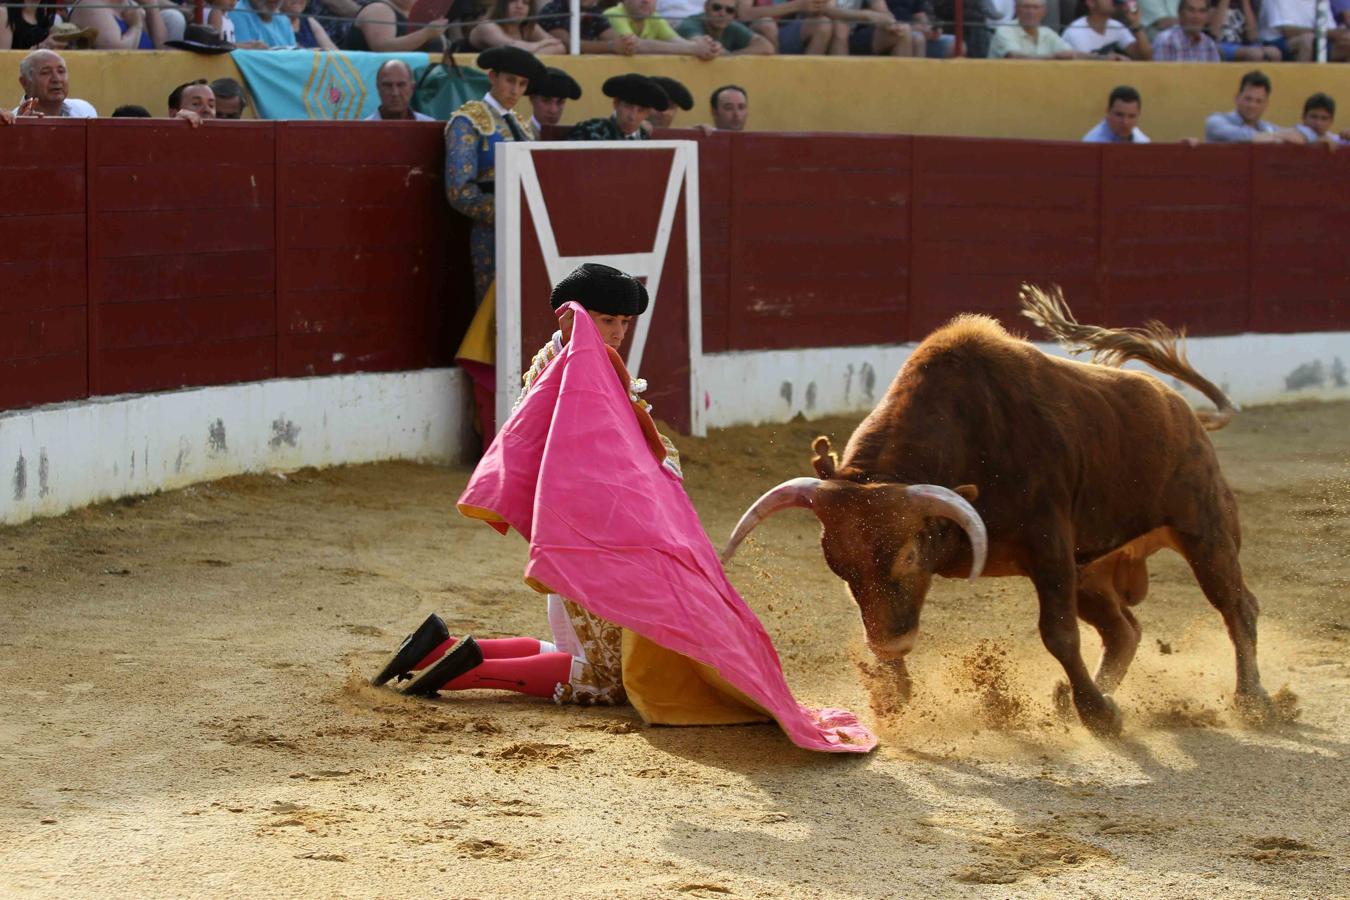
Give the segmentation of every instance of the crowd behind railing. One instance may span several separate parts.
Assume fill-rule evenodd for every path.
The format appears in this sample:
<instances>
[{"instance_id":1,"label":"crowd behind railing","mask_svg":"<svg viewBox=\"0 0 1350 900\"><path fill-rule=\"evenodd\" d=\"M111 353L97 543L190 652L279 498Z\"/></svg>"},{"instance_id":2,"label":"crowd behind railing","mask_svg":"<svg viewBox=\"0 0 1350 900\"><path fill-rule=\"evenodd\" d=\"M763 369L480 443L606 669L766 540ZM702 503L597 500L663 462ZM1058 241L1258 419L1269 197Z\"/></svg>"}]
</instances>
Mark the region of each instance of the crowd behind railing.
<instances>
[{"instance_id":1,"label":"crowd behind railing","mask_svg":"<svg viewBox=\"0 0 1350 900\"><path fill-rule=\"evenodd\" d=\"M283 49L470 52L508 44L539 55L568 53L689 55L708 61L722 56L792 54L949 58L956 55L1013 59L1101 59L1121 61L1350 61L1350 0L579 0L465 0L155 0L77 0L73 4L26 0L0 4L0 49L181 49L212 53L238 49Z\"/></svg>"}]
</instances>

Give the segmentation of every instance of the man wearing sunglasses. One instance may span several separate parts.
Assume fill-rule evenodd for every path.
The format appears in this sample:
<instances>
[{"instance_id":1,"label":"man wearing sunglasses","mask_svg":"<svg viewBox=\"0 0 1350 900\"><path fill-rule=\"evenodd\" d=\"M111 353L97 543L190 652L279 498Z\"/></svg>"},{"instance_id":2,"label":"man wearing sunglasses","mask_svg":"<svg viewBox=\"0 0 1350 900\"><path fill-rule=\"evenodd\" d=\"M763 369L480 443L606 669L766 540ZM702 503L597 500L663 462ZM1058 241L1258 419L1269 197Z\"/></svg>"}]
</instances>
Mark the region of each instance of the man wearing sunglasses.
<instances>
[{"instance_id":1,"label":"man wearing sunglasses","mask_svg":"<svg viewBox=\"0 0 1350 900\"><path fill-rule=\"evenodd\" d=\"M676 30L681 36L692 40L705 35L720 43L728 55L772 55L775 49L768 39L754 32L747 26L736 20L736 8L734 0L705 0L702 14L687 17Z\"/></svg>"}]
</instances>

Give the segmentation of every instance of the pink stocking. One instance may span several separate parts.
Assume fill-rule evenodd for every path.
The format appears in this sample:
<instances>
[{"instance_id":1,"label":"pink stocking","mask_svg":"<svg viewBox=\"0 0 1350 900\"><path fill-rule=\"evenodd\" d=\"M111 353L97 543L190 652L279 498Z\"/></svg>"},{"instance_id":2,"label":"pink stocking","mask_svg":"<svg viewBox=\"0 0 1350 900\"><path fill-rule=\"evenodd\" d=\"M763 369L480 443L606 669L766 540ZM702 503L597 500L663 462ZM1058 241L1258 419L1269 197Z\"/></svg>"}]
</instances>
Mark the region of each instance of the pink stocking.
<instances>
[{"instance_id":1,"label":"pink stocking","mask_svg":"<svg viewBox=\"0 0 1350 900\"><path fill-rule=\"evenodd\" d=\"M485 659L483 663L446 684L441 690L497 689L551 699L558 684L570 681L573 658L569 653L554 652L522 657Z\"/></svg>"},{"instance_id":2,"label":"pink stocking","mask_svg":"<svg viewBox=\"0 0 1350 900\"><path fill-rule=\"evenodd\" d=\"M538 639L526 637L514 637L512 638L475 639L485 659L493 659L533 656L541 653L541 643ZM460 638L452 636L437 647L413 667L413 671L418 671L433 664L452 648Z\"/></svg>"}]
</instances>

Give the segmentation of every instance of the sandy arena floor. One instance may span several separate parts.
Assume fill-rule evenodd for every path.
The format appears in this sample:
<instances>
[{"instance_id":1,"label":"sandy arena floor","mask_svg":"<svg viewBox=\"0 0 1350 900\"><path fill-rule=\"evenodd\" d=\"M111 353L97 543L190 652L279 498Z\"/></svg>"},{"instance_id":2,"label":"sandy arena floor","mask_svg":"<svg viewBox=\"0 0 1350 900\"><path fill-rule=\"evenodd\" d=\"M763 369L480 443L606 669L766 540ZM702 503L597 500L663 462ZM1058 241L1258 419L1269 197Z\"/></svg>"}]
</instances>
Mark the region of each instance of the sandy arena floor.
<instances>
[{"instance_id":1,"label":"sandy arena floor","mask_svg":"<svg viewBox=\"0 0 1350 900\"><path fill-rule=\"evenodd\" d=\"M1123 738L1104 742L1055 717L1049 697L1060 672L1036 637L1034 594L1020 578L937 585L912 662L916 700L895 722L876 722L860 677L861 627L853 604L821 559L813 517L789 513L763 526L734 562L730 575L774 635L797 695L808 703L850 705L879 727L883 747L864 759L797 751L773 727L645 728L631 710L577 709L487 692L419 702L364 683L405 633L432 610L473 634L546 634L543 601L520 584L525 545L451 512L468 472L401 463L239 478L0 531L0 893L6 896L641 897L1325 897L1350 895L1350 561L1350 403L1249 409L1214 438L1243 510L1246 576L1263 603L1260 652L1266 687L1296 693L1303 713L1292 726L1252 732L1229 712L1233 655L1220 621L1175 555L1155 556L1152 594L1138 611L1146 632L1137 662L1116 697L1127 717ZM692 498L719 545L745 505L773 482L809 471L809 438L824 431L843 443L856 419L730 430L682 444ZM1099 643L1084 632L1091 663Z\"/></svg>"}]
</instances>

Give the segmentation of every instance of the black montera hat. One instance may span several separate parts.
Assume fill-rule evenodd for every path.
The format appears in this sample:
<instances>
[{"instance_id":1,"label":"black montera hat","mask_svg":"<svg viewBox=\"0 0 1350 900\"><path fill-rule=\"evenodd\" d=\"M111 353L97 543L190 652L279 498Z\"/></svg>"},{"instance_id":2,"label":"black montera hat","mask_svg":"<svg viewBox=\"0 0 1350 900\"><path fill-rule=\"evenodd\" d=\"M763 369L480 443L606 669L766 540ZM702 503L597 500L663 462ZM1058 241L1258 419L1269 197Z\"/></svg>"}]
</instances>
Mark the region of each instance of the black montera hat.
<instances>
[{"instance_id":1,"label":"black montera hat","mask_svg":"<svg viewBox=\"0 0 1350 900\"><path fill-rule=\"evenodd\" d=\"M629 73L609 78L603 85L603 93L607 96L639 106L643 106L662 111L669 109L670 99L657 83L650 78L636 73Z\"/></svg>"},{"instance_id":2,"label":"black montera hat","mask_svg":"<svg viewBox=\"0 0 1350 900\"><path fill-rule=\"evenodd\" d=\"M561 69L553 67L546 67L546 75L537 82L531 80L527 93L528 96L537 96L575 100L579 100L582 96L582 90L579 84L566 72Z\"/></svg>"},{"instance_id":3,"label":"black montera hat","mask_svg":"<svg viewBox=\"0 0 1350 900\"><path fill-rule=\"evenodd\" d=\"M693 97L685 86L677 80L666 76L649 76L663 90L675 105L686 111L692 110L694 103Z\"/></svg>"},{"instance_id":4,"label":"black montera hat","mask_svg":"<svg viewBox=\"0 0 1350 900\"><path fill-rule=\"evenodd\" d=\"M554 287L550 299L550 306L555 309L569 301L576 301L588 310L604 314L634 316L642 314L648 307L648 295L645 286L636 278L610 266L594 263L586 263L567 275Z\"/></svg>"},{"instance_id":5,"label":"black montera hat","mask_svg":"<svg viewBox=\"0 0 1350 900\"><path fill-rule=\"evenodd\" d=\"M531 83L545 78L546 68L534 55L520 48L508 46L498 46L480 53L475 62L480 69L509 73L527 78Z\"/></svg>"}]
</instances>

